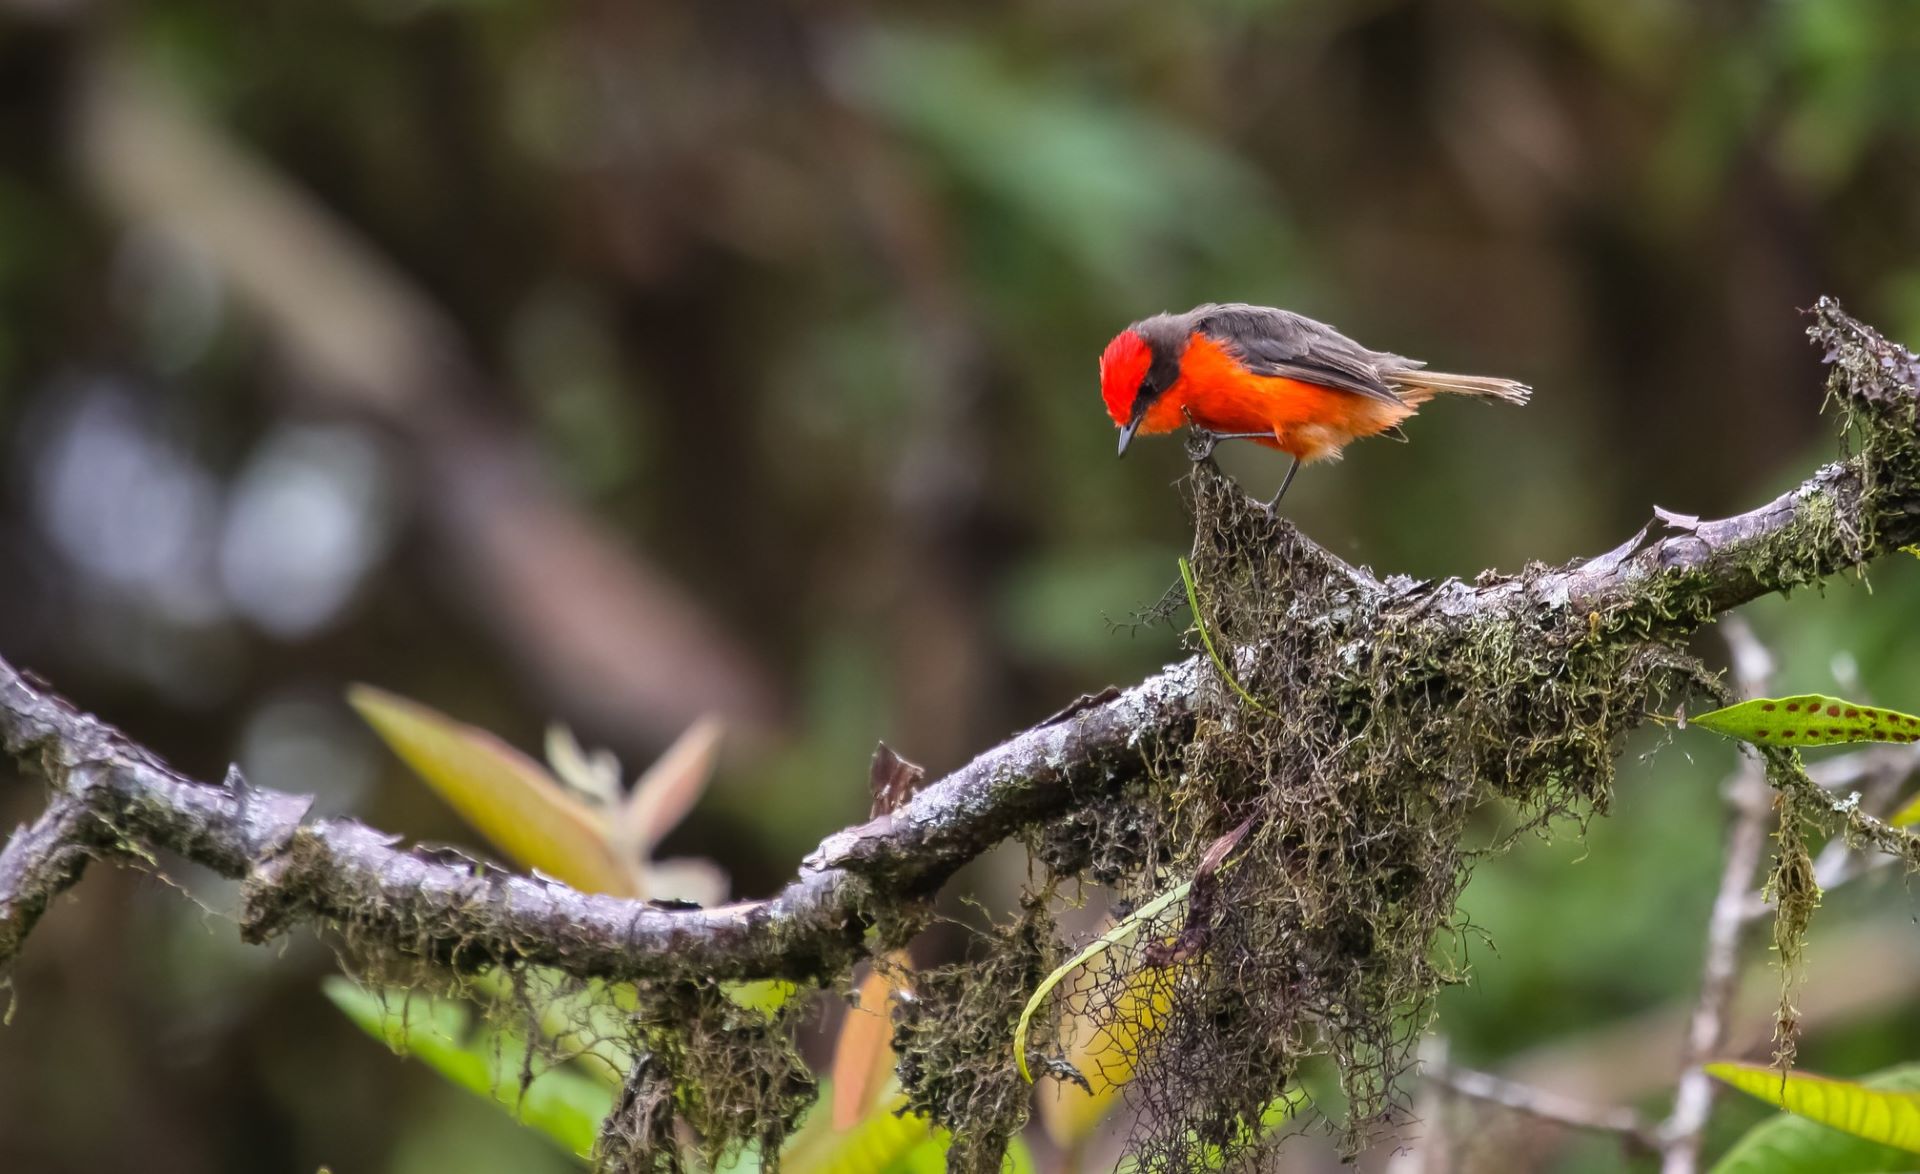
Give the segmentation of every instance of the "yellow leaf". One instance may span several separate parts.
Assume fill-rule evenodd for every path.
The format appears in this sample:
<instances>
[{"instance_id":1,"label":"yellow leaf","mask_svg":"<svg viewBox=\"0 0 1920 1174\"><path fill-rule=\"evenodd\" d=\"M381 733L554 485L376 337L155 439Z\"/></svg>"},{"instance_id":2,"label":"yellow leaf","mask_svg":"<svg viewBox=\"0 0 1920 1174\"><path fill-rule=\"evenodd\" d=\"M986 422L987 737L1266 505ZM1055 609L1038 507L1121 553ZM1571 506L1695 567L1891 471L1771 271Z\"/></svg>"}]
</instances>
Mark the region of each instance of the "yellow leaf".
<instances>
[{"instance_id":1,"label":"yellow leaf","mask_svg":"<svg viewBox=\"0 0 1920 1174\"><path fill-rule=\"evenodd\" d=\"M428 707L370 686L358 685L349 690L348 701L399 756L474 828L521 866L537 870L582 890L626 897L641 896L638 874L615 853L605 822L582 801L566 791L542 766L489 733L456 721Z\"/></svg>"},{"instance_id":2,"label":"yellow leaf","mask_svg":"<svg viewBox=\"0 0 1920 1174\"><path fill-rule=\"evenodd\" d=\"M1177 964L1160 967L1141 966L1126 977L1118 995L1107 1002L1097 1019L1082 1005L1069 1015L1063 1029L1066 1059L1088 1080L1090 1091L1068 1081L1056 1081L1053 1089L1039 1096L1039 1111L1050 1139L1069 1152L1092 1134L1111 1111L1121 1089L1132 1077L1137 1064L1173 1005L1174 992L1182 966Z\"/></svg>"},{"instance_id":3,"label":"yellow leaf","mask_svg":"<svg viewBox=\"0 0 1920 1174\"><path fill-rule=\"evenodd\" d=\"M1017 1021L1013 1043L1017 1067L1023 1077L1031 1083L1033 1079L1028 1065L1026 1043L1031 1018L1059 983L1121 942L1134 935L1142 926L1172 906L1185 901L1192 887L1192 881L1183 882L1140 907L1043 979L1027 1003Z\"/></svg>"},{"instance_id":4,"label":"yellow leaf","mask_svg":"<svg viewBox=\"0 0 1920 1174\"><path fill-rule=\"evenodd\" d=\"M1783 1073L1772 1067L1740 1063L1716 1063L1705 1066L1711 1075L1752 1096L1793 1113L1858 1137L1912 1153L1920 1153L1920 1093L1887 1091L1868 1087L1863 1084L1798 1072Z\"/></svg>"}]
</instances>

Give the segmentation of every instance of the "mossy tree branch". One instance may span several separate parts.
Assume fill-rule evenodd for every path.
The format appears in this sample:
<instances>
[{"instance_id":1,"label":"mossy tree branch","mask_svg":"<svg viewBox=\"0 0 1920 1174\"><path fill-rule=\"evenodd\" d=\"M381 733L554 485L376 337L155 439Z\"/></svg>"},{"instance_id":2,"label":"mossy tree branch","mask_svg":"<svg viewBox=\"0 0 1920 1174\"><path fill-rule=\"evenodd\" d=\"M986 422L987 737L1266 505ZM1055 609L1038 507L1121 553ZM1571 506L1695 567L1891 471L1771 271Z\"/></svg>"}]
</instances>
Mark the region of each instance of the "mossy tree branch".
<instances>
[{"instance_id":1,"label":"mossy tree branch","mask_svg":"<svg viewBox=\"0 0 1920 1174\"><path fill-rule=\"evenodd\" d=\"M827 837L777 897L705 910L666 908L576 892L554 882L514 876L415 848L351 820L308 819L307 800L251 787L236 772L218 784L187 779L117 732L0 661L0 739L11 754L33 761L52 789L48 812L0 849L0 967L9 964L52 899L76 882L87 860L137 863L168 851L247 882L243 934L262 941L299 922L352 923L360 942L442 962L526 960L584 977L637 978L672 976L831 978L862 952L865 930L911 912L961 866L1022 828L1046 823L1115 791L1142 771L1141 742L1178 743L1210 678L1192 658L1021 733L924 789L894 813ZM1435 584L1374 578L1327 553L1283 521L1270 534L1339 591L1376 595L1416 624L1502 623L1554 630L1569 649L1588 641L1620 645L1691 630L1741 602L1810 584L1920 539L1920 439L1915 430L1920 361L1822 300L1809 334L1826 349L1853 456L1820 469L1790 493L1737 517L1705 522L1664 512L1621 548L1559 568ZM1882 828L1855 827L1880 846Z\"/></svg>"}]
</instances>

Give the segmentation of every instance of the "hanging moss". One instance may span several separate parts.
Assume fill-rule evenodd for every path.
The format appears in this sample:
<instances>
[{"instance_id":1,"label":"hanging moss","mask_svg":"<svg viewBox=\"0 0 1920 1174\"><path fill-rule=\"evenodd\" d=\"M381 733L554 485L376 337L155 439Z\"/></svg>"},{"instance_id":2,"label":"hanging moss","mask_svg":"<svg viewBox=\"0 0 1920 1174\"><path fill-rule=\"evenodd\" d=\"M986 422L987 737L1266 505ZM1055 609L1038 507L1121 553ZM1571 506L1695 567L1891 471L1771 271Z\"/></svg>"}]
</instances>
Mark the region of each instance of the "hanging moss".
<instances>
[{"instance_id":1,"label":"hanging moss","mask_svg":"<svg viewBox=\"0 0 1920 1174\"><path fill-rule=\"evenodd\" d=\"M1462 843L1469 812L1494 797L1513 805L1527 829L1604 812L1622 739L1651 710L1704 675L1680 647L1673 615L1594 615L1517 590L1503 610L1448 615L1428 584L1378 583L1332 570L1207 463L1193 475L1195 649L1204 630L1233 682L1213 667L1189 738L1145 748L1157 780L1038 838L1042 860L1117 888L1124 902L1137 903L1191 874L1205 848L1244 819L1253 823L1208 897L1163 926L1150 927L1083 983L1079 996L1096 1016L1138 1004L1138 971L1158 967L1171 987L1166 1013L1140 1041L1128 1097L1141 1116L1131 1147L1145 1171L1253 1167L1270 1141L1259 1123L1266 1106L1292 1091L1303 1062L1329 1056L1340 1078L1334 1125L1353 1152L1402 1117L1395 1093L1439 986L1459 976L1444 947L1475 852ZM1632 640L1608 630L1631 623L1648 634Z\"/></svg>"},{"instance_id":2,"label":"hanging moss","mask_svg":"<svg viewBox=\"0 0 1920 1174\"><path fill-rule=\"evenodd\" d=\"M1010 1051L1016 1024L1029 996L1059 958L1053 922L1047 908L1051 890L1029 897L1020 920L982 935L979 958L914 973L910 994L896 1014L893 1045L899 1057L898 1072L909 1110L952 1132L947 1167L956 1174L983 1174L1000 1168L1008 1142L1027 1120L1032 1091L1014 1067Z\"/></svg>"},{"instance_id":3,"label":"hanging moss","mask_svg":"<svg viewBox=\"0 0 1920 1174\"><path fill-rule=\"evenodd\" d=\"M1794 1001L1804 977L1804 952L1807 931L1822 896L1807 841L1813 822L1804 797L1794 788L1779 790L1779 825L1776 834L1776 863L1765 887L1765 895L1775 906L1773 937L1775 954L1781 977L1781 994L1776 1014L1775 1063L1783 1069L1791 1065L1797 1049L1799 1018ZM1788 752L1797 770L1797 752Z\"/></svg>"}]
</instances>

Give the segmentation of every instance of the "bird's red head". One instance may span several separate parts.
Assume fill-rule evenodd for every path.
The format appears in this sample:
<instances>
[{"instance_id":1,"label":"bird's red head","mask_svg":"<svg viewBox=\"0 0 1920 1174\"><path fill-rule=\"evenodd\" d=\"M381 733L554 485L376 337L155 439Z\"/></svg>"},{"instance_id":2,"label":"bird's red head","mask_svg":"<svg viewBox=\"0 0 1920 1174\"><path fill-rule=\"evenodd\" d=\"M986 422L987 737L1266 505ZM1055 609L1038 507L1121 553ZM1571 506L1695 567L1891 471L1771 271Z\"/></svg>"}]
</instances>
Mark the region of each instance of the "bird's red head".
<instances>
[{"instance_id":1,"label":"bird's red head","mask_svg":"<svg viewBox=\"0 0 1920 1174\"><path fill-rule=\"evenodd\" d=\"M1108 411L1116 425L1125 428L1132 420L1138 391L1152 363L1152 354L1146 341L1131 328L1115 336L1106 347L1100 359L1101 393Z\"/></svg>"}]
</instances>

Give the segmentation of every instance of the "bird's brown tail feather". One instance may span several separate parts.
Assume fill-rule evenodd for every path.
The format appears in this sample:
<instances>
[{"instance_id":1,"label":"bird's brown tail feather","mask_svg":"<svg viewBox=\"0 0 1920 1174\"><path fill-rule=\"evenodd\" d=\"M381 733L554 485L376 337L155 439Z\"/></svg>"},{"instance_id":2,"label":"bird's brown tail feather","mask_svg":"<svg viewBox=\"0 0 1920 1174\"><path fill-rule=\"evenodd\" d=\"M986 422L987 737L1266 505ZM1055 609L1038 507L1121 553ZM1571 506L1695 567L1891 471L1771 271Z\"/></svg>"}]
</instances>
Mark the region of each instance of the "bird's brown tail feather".
<instances>
[{"instance_id":1,"label":"bird's brown tail feather","mask_svg":"<svg viewBox=\"0 0 1920 1174\"><path fill-rule=\"evenodd\" d=\"M1416 406L1424 403L1437 394L1450 394L1498 400L1518 405L1527 403L1532 393L1532 388L1519 382L1502 378L1455 374L1422 370L1412 370L1387 377L1406 402Z\"/></svg>"}]
</instances>

